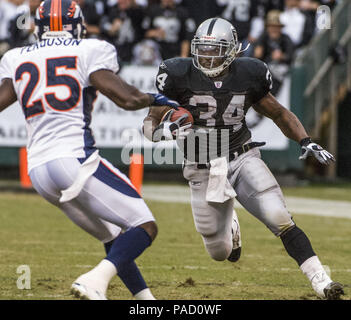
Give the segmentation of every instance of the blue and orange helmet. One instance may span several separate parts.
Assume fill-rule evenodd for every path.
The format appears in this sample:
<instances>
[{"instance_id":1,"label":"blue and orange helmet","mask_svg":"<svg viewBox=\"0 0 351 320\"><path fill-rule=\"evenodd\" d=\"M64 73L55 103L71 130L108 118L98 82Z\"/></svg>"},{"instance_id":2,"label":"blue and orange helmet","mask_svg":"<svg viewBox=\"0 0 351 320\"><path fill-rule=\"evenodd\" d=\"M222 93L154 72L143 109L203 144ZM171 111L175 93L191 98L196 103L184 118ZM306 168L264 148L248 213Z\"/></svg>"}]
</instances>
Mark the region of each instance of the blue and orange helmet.
<instances>
[{"instance_id":1,"label":"blue and orange helmet","mask_svg":"<svg viewBox=\"0 0 351 320\"><path fill-rule=\"evenodd\" d=\"M36 12L35 23L35 34L39 40L50 38L60 37L80 39L84 38L86 31L83 13L79 5L75 1L69 0L46 0L41 3Z\"/></svg>"}]
</instances>

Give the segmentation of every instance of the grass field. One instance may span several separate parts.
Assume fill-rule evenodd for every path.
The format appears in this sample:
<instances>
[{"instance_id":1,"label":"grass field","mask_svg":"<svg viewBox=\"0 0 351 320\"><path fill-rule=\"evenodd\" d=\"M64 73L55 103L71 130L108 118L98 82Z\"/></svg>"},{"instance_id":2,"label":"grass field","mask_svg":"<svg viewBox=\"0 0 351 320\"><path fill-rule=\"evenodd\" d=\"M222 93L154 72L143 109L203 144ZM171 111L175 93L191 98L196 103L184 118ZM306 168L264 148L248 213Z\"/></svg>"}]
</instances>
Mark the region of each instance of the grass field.
<instances>
[{"instance_id":1,"label":"grass field","mask_svg":"<svg viewBox=\"0 0 351 320\"><path fill-rule=\"evenodd\" d=\"M137 261L148 284L158 299L217 299L221 300L262 299L317 299L312 290L310 284L294 262L286 253L280 240L274 237L269 230L244 210L238 212L241 224L243 247L241 260L236 263L212 261L204 249L200 235L196 233L192 218L190 204L162 203L147 201L158 222L159 232L157 239ZM104 257L103 246L68 220L64 214L35 194L18 194L3 192L0 196L1 230L0 235L0 299L72 299L69 292L71 283L76 277L92 268ZM350 242L351 219L331 218L302 215L296 215L294 220L309 236L314 248L324 265L330 266L332 278L346 285L344 299L351 299L351 257ZM31 272L31 290L21 290L17 288L16 283L19 276L16 272L19 265L29 265ZM131 295L117 277L111 283L108 293L108 299L131 299ZM301 195L326 198L323 187L301 189L287 188L286 194L296 196ZM349 200L350 189L346 188L337 193L339 200ZM336 199L334 194L331 199Z\"/></svg>"}]
</instances>

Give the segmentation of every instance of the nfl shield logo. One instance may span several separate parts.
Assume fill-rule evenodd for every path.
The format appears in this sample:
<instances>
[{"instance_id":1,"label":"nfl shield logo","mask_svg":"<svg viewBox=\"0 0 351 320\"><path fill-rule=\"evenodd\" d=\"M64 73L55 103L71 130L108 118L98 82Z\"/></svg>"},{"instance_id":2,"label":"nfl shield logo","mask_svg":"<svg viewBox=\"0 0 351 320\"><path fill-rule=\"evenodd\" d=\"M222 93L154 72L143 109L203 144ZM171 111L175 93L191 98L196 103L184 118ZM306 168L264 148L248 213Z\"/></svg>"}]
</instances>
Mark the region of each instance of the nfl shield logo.
<instances>
[{"instance_id":1,"label":"nfl shield logo","mask_svg":"<svg viewBox=\"0 0 351 320\"><path fill-rule=\"evenodd\" d=\"M215 81L214 83L216 87L217 88L221 88L222 86L222 81Z\"/></svg>"}]
</instances>

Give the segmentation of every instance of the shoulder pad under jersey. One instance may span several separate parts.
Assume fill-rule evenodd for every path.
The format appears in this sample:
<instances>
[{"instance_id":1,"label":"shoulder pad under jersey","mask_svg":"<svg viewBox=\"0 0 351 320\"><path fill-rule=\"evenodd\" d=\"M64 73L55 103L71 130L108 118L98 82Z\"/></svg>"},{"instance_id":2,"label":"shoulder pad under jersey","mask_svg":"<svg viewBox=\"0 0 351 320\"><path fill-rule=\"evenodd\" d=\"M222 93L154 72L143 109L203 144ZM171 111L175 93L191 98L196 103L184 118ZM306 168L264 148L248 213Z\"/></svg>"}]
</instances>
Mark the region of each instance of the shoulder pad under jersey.
<instances>
[{"instance_id":1,"label":"shoulder pad under jersey","mask_svg":"<svg viewBox=\"0 0 351 320\"><path fill-rule=\"evenodd\" d=\"M245 70L248 74L252 75L256 75L267 70L267 65L262 61L258 59L249 57L241 57L234 60L235 61L237 66L244 71Z\"/></svg>"},{"instance_id":2,"label":"shoulder pad under jersey","mask_svg":"<svg viewBox=\"0 0 351 320\"><path fill-rule=\"evenodd\" d=\"M159 68L160 70L164 70L166 72L171 76L176 77L182 77L186 75L190 69L192 65L192 58L172 58L166 60L162 62Z\"/></svg>"}]
</instances>

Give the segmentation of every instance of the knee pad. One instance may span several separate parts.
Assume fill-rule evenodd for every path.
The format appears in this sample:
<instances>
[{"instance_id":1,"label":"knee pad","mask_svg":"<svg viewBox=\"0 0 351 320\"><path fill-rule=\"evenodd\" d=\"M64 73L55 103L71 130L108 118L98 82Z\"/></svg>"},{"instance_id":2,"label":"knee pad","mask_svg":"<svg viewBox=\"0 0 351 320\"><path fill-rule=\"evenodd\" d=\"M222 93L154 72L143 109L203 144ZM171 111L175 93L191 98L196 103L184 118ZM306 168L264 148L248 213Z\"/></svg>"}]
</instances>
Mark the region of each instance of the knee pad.
<instances>
[{"instance_id":1,"label":"knee pad","mask_svg":"<svg viewBox=\"0 0 351 320\"><path fill-rule=\"evenodd\" d=\"M213 259L217 261L222 261L228 258L232 250L232 242L231 237L227 239L225 239L224 235L216 234L216 235L209 237L204 237L203 235L203 241L207 251L211 257Z\"/></svg>"},{"instance_id":2,"label":"knee pad","mask_svg":"<svg viewBox=\"0 0 351 320\"><path fill-rule=\"evenodd\" d=\"M210 237L216 234L220 231L220 222L218 219L218 208L217 210L210 205L205 200L199 199L196 201L192 201L192 206L194 221L196 229L202 236L206 237Z\"/></svg>"}]
</instances>

